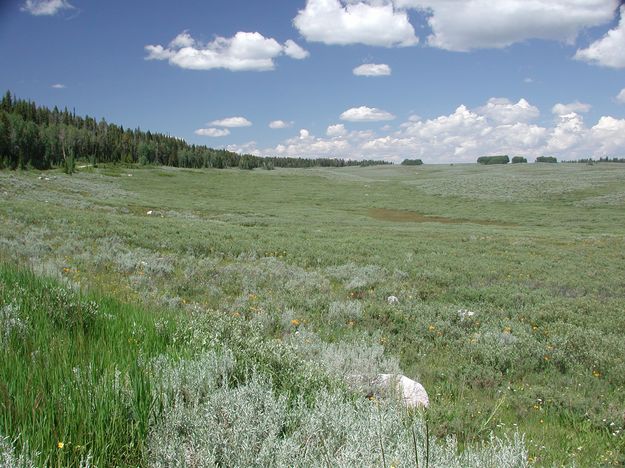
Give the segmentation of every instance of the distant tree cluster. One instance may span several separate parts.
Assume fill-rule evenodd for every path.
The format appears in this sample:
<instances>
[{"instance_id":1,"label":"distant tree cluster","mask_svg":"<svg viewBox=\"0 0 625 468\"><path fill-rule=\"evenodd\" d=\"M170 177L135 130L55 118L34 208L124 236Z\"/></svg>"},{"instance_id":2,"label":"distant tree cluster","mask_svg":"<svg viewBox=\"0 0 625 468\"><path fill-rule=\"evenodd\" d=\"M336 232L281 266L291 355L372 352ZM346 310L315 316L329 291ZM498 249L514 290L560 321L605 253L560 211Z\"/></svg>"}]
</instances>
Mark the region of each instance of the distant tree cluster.
<instances>
[{"instance_id":1,"label":"distant tree cluster","mask_svg":"<svg viewBox=\"0 0 625 468\"><path fill-rule=\"evenodd\" d=\"M420 159L404 159L401 164L402 165L407 165L414 166L423 165L423 161Z\"/></svg>"},{"instance_id":2,"label":"distant tree cluster","mask_svg":"<svg viewBox=\"0 0 625 468\"><path fill-rule=\"evenodd\" d=\"M562 162L573 163L585 163L590 164L607 162L616 163L625 163L625 158L620 158L614 157L612 158L608 157L602 157L596 160L592 158L584 158L572 161L564 161Z\"/></svg>"},{"instance_id":3,"label":"distant tree cluster","mask_svg":"<svg viewBox=\"0 0 625 468\"><path fill-rule=\"evenodd\" d=\"M511 161L507 155L496 155L494 156L483 156L478 158L477 161L480 164L488 165L495 164L507 164ZM558 163L557 158L549 156L540 156L536 158L535 162L542 163ZM512 164L526 163L528 162L526 158L522 156L515 156L511 159Z\"/></svg>"},{"instance_id":4,"label":"distant tree cluster","mask_svg":"<svg viewBox=\"0 0 625 468\"><path fill-rule=\"evenodd\" d=\"M53 167L62 167L68 172L72 171L77 159L87 160L93 164L104 163L136 163L146 165L162 165L192 168L218 168L239 167L243 169L286 167L299 168L318 166L332 167L377 165L390 163L375 160L355 161L336 158L283 158L275 157L265 158L249 154L243 155L222 149L215 149L200 145L190 145L181 139L160 133L131 129L87 116L77 116L66 108L62 110L38 106L34 102L17 99L8 90L0 103L0 168L21 169L29 168L46 169Z\"/></svg>"},{"instance_id":5,"label":"distant tree cluster","mask_svg":"<svg viewBox=\"0 0 625 468\"><path fill-rule=\"evenodd\" d=\"M535 162L540 163L557 163L557 158L549 156L541 156L536 158Z\"/></svg>"},{"instance_id":6,"label":"distant tree cluster","mask_svg":"<svg viewBox=\"0 0 625 468\"><path fill-rule=\"evenodd\" d=\"M477 161L480 164L488 165L499 164L507 164L511 161L507 155L497 155L495 156L483 156L478 158Z\"/></svg>"}]
</instances>

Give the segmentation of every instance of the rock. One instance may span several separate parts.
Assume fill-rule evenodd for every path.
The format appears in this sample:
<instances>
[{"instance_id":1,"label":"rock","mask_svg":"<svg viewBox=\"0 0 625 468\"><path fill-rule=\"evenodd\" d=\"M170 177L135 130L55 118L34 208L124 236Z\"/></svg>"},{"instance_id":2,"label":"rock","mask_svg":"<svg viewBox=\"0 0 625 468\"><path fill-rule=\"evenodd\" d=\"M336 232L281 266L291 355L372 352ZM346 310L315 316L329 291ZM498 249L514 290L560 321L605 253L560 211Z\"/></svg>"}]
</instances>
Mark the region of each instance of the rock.
<instances>
[{"instance_id":1,"label":"rock","mask_svg":"<svg viewBox=\"0 0 625 468\"><path fill-rule=\"evenodd\" d=\"M413 408L422 407L427 408L429 405L429 399L425 388L419 383L401 374L378 374L373 382L373 384L383 390L395 392L400 397L407 408Z\"/></svg>"},{"instance_id":2,"label":"rock","mask_svg":"<svg viewBox=\"0 0 625 468\"><path fill-rule=\"evenodd\" d=\"M396 396L401 400L406 408L416 408L420 407L425 408L429 408L429 398L425 389L420 383L400 374L378 374L372 378L361 375L353 375L348 377L348 383L353 389L366 392L366 396L369 398L385 399L391 396Z\"/></svg>"},{"instance_id":3,"label":"rock","mask_svg":"<svg viewBox=\"0 0 625 468\"><path fill-rule=\"evenodd\" d=\"M399 302L398 298L396 296L392 295L390 296L388 296L387 301L389 304L398 304Z\"/></svg>"}]
</instances>

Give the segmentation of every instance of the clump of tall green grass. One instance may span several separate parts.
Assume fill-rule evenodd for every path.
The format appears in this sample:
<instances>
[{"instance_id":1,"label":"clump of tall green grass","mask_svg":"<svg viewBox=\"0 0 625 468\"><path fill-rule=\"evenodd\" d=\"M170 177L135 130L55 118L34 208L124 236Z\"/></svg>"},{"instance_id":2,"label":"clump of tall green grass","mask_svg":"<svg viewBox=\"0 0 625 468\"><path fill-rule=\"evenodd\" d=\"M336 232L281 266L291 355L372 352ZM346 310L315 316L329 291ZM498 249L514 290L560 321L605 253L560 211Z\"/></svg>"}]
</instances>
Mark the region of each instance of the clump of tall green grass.
<instances>
[{"instance_id":1,"label":"clump of tall green grass","mask_svg":"<svg viewBox=\"0 0 625 468\"><path fill-rule=\"evenodd\" d=\"M151 390L152 379L140 364L141 359L167 352L171 344L173 325L167 322L159 328L155 327L157 317L137 308L128 306L106 298L89 297L60 286L53 281L37 278L32 273L1 266L0 271L0 296L2 348L0 352L0 432L12 438L18 437L15 450L20 453L27 445L33 449L32 457L36 465L77 466L89 459L95 466L130 465L140 463L151 418L155 415L156 403Z\"/></svg>"}]
</instances>

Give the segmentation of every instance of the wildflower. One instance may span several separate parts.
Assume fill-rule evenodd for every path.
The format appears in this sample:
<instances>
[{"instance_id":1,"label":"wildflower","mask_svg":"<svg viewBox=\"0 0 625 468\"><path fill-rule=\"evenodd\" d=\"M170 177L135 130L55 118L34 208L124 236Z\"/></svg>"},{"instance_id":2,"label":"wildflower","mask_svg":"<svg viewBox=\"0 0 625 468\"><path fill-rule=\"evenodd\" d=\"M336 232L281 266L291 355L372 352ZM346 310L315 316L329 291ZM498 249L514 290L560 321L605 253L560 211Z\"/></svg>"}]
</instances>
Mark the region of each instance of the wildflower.
<instances>
[{"instance_id":1,"label":"wildflower","mask_svg":"<svg viewBox=\"0 0 625 468\"><path fill-rule=\"evenodd\" d=\"M601 375L600 371L596 370L593 370L592 373L593 376L597 378L599 378Z\"/></svg>"},{"instance_id":2,"label":"wildflower","mask_svg":"<svg viewBox=\"0 0 625 468\"><path fill-rule=\"evenodd\" d=\"M298 326L300 325L300 321L297 319L292 319L291 321L291 325L294 326Z\"/></svg>"},{"instance_id":3,"label":"wildflower","mask_svg":"<svg viewBox=\"0 0 625 468\"><path fill-rule=\"evenodd\" d=\"M549 361L550 360L550 356L546 355L544 355L544 359L545 361Z\"/></svg>"},{"instance_id":4,"label":"wildflower","mask_svg":"<svg viewBox=\"0 0 625 468\"><path fill-rule=\"evenodd\" d=\"M429 331L433 331L437 328L433 325L429 325L428 329Z\"/></svg>"},{"instance_id":5,"label":"wildflower","mask_svg":"<svg viewBox=\"0 0 625 468\"><path fill-rule=\"evenodd\" d=\"M510 334L512 329L510 328L512 327L506 326L503 331L504 334Z\"/></svg>"},{"instance_id":6,"label":"wildflower","mask_svg":"<svg viewBox=\"0 0 625 468\"><path fill-rule=\"evenodd\" d=\"M60 440L57 444L58 449L63 449L64 447L64 443L61 441Z\"/></svg>"}]
</instances>

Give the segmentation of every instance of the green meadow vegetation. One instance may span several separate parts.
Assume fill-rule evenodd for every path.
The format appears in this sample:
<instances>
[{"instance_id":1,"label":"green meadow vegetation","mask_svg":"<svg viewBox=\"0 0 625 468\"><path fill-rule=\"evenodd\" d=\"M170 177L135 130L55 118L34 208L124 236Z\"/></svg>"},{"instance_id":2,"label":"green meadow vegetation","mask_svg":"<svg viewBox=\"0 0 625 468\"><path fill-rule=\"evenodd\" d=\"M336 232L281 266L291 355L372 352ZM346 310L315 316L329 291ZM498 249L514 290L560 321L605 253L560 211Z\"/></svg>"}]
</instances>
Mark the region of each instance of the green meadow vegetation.
<instances>
[{"instance_id":1,"label":"green meadow vegetation","mask_svg":"<svg viewBox=\"0 0 625 468\"><path fill-rule=\"evenodd\" d=\"M621 164L420 165L261 170L201 169L105 164L84 167L79 161L73 176L60 171L0 171L0 466L574 466L621 465L625 463L625 281L625 167ZM407 411L391 401L370 400L344 383L351 374L400 373L423 383L431 399L428 411Z\"/></svg>"}]
</instances>

